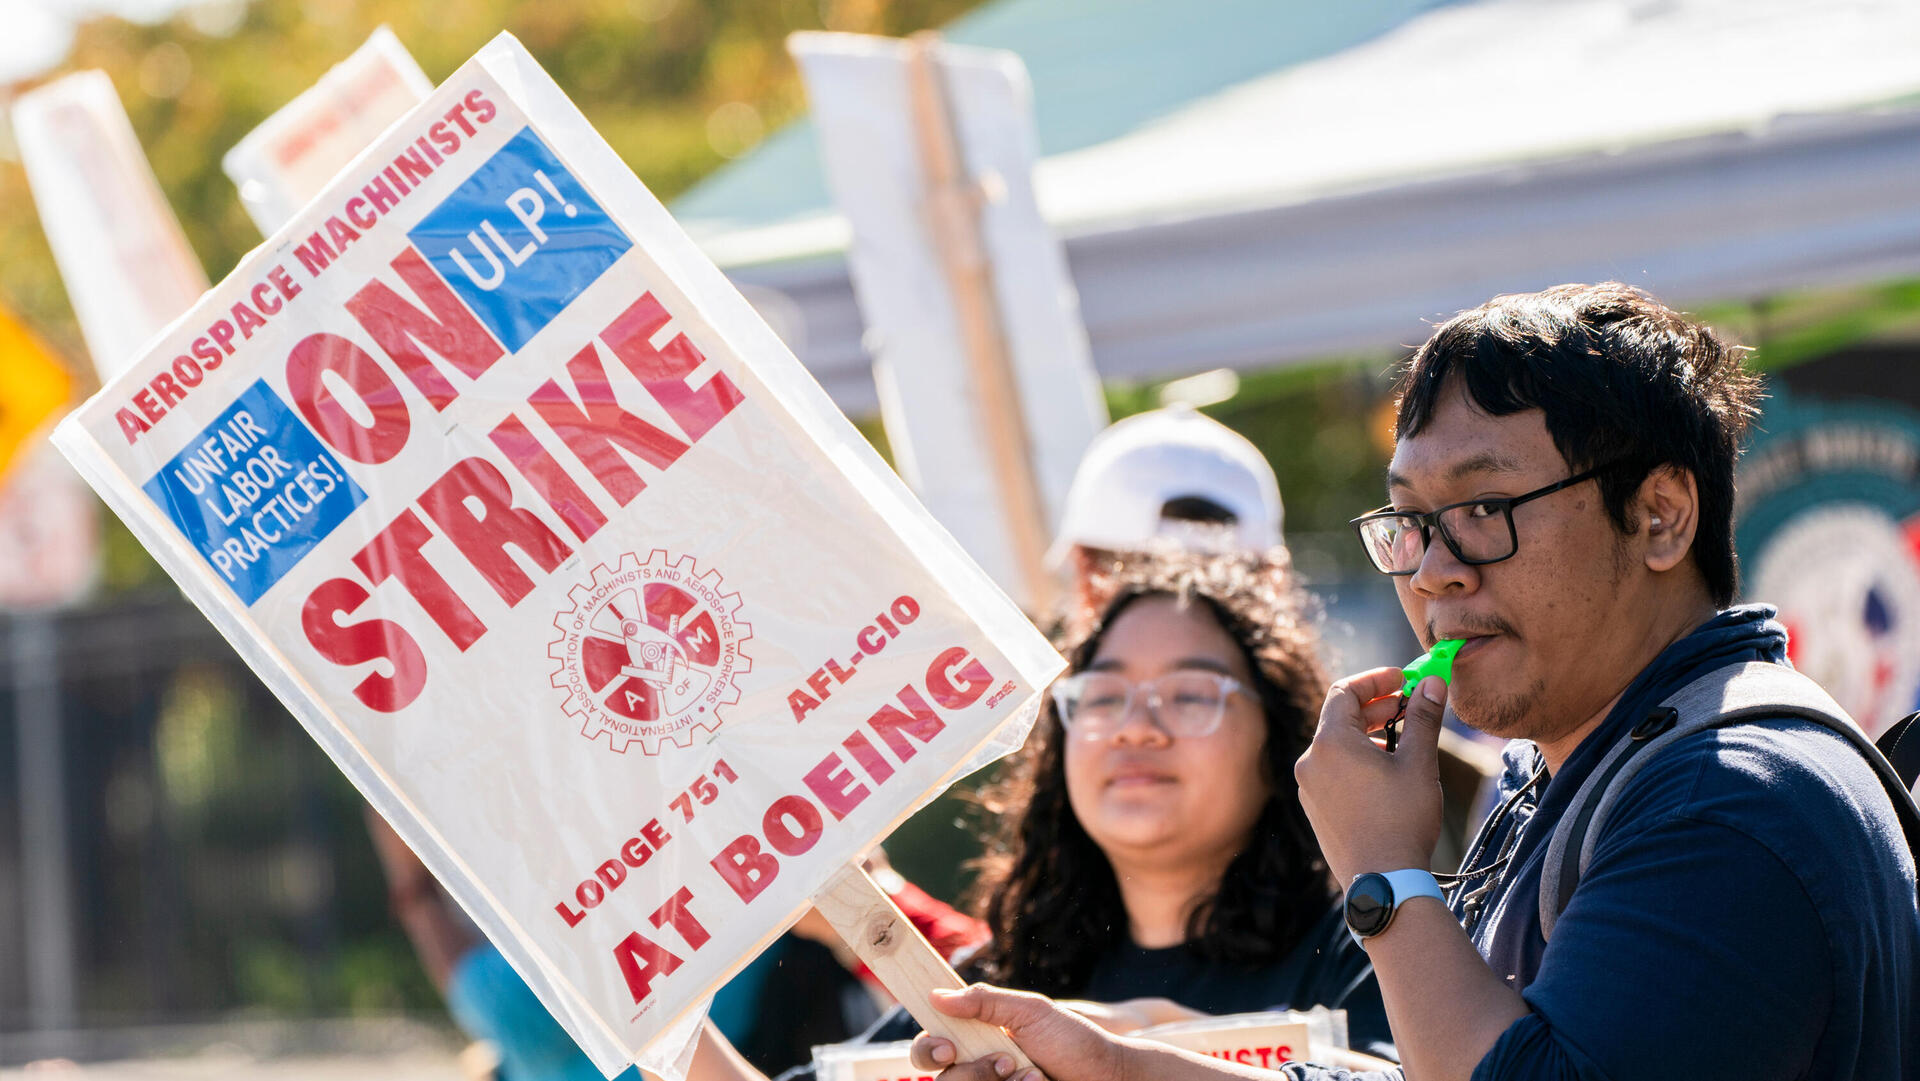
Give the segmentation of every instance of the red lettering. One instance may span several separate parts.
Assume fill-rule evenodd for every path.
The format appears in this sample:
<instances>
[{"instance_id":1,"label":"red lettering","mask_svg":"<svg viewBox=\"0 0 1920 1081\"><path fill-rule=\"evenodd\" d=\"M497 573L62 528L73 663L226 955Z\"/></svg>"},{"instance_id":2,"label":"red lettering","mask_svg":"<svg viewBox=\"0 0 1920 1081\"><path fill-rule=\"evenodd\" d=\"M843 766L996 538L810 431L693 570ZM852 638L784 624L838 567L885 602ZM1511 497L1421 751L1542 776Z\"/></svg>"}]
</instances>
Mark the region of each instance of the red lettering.
<instances>
[{"instance_id":1,"label":"red lettering","mask_svg":"<svg viewBox=\"0 0 1920 1081\"><path fill-rule=\"evenodd\" d=\"M259 310L269 315L277 313L284 306L284 301L275 295L273 287L267 282L261 282L254 285L250 291L249 296L253 306Z\"/></svg>"},{"instance_id":2,"label":"red lettering","mask_svg":"<svg viewBox=\"0 0 1920 1081\"><path fill-rule=\"evenodd\" d=\"M144 387L134 393L132 400L149 422L156 423L164 416L164 408L155 400L151 391Z\"/></svg>"},{"instance_id":3,"label":"red lettering","mask_svg":"<svg viewBox=\"0 0 1920 1081\"><path fill-rule=\"evenodd\" d=\"M292 281L288 273L283 266L277 264L267 272L268 281L272 282L283 298L290 300L301 292L301 287Z\"/></svg>"},{"instance_id":4,"label":"red lettering","mask_svg":"<svg viewBox=\"0 0 1920 1081\"><path fill-rule=\"evenodd\" d=\"M567 368L581 401L579 407L555 381L549 380L534 392L528 403L621 506L628 505L647 485L627 463L615 445L663 470L673 464L688 445L618 405L594 346L588 344L568 362Z\"/></svg>"},{"instance_id":5,"label":"red lettering","mask_svg":"<svg viewBox=\"0 0 1920 1081\"><path fill-rule=\"evenodd\" d=\"M468 93L463 99L463 104L466 109L473 111L477 120L482 124L491 121L495 115L495 107L485 96L483 91L476 89Z\"/></svg>"},{"instance_id":6,"label":"red lettering","mask_svg":"<svg viewBox=\"0 0 1920 1081\"><path fill-rule=\"evenodd\" d=\"M316 230L304 244L296 246L294 253L310 276L317 277L331 262L338 254ZM286 289L282 286L282 292L286 294Z\"/></svg>"},{"instance_id":7,"label":"red lettering","mask_svg":"<svg viewBox=\"0 0 1920 1081\"><path fill-rule=\"evenodd\" d=\"M707 359L682 335L676 334L660 350L653 347L650 340L671 318L650 292L634 303L602 332L601 337L618 359L635 375L684 432L690 441L697 441L744 399L742 393L725 374L716 370L698 389L685 381Z\"/></svg>"},{"instance_id":8,"label":"red lettering","mask_svg":"<svg viewBox=\"0 0 1920 1081\"><path fill-rule=\"evenodd\" d=\"M266 320L256 313L242 300L233 304L230 309L235 324L239 329L243 338L250 338L255 328L266 326Z\"/></svg>"},{"instance_id":9,"label":"red lettering","mask_svg":"<svg viewBox=\"0 0 1920 1081\"><path fill-rule=\"evenodd\" d=\"M849 735L842 744L876 783L882 783L889 779L895 772L892 766L863 733L855 731Z\"/></svg>"},{"instance_id":10,"label":"red lettering","mask_svg":"<svg viewBox=\"0 0 1920 1081\"><path fill-rule=\"evenodd\" d=\"M624 864L618 860L609 860L600 865L596 872L596 877L603 883L610 892L622 885L627 875L627 870Z\"/></svg>"},{"instance_id":11,"label":"red lettering","mask_svg":"<svg viewBox=\"0 0 1920 1081\"><path fill-rule=\"evenodd\" d=\"M697 950L710 940L710 934L690 911L692 896L688 888L681 886L666 903L648 917L654 928L660 928L669 922L689 948Z\"/></svg>"},{"instance_id":12,"label":"red lettering","mask_svg":"<svg viewBox=\"0 0 1920 1081\"><path fill-rule=\"evenodd\" d=\"M431 175L432 167L427 164L418 151L411 149L398 153L393 163L398 168L403 188L409 184L416 186Z\"/></svg>"},{"instance_id":13,"label":"red lettering","mask_svg":"<svg viewBox=\"0 0 1920 1081\"><path fill-rule=\"evenodd\" d=\"M927 669L927 688L939 705L950 710L964 708L979 699L991 685L993 677L977 659L971 658L963 647L952 647L941 653Z\"/></svg>"},{"instance_id":14,"label":"red lettering","mask_svg":"<svg viewBox=\"0 0 1920 1081\"><path fill-rule=\"evenodd\" d=\"M944 723L913 687L903 686L898 698L911 712L904 712L890 704L884 706L869 718L868 725L874 730L901 761L909 760L917 752L902 732L910 734L924 745L944 729Z\"/></svg>"},{"instance_id":15,"label":"red lettering","mask_svg":"<svg viewBox=\"0 0 1920 1081\"><path fill-rule=\"evenodd\" d=\"M236 332L234 326L225 319L218 319L208 329L211 337L220 348L224 355L231 356L233 352L232 342Z\"/></svg>"},{"instance_id":16,"label":"red lettering","mask_svg":"<svg viewBox=\"0 0 1920 1081\"><path fill-rule=\"evenodd\" d=\"M575 895L577 900L585 910L596 907L604 899L606 891L599 881L593 878L589 878L582 881L576 888Z\"/></svg>"},{"instance_id":17,"label":"red lettering","mask_svg":"<svg viewBox=\"0 0 1920 1081\"><path fill-rule=\"evenodd\" d=\"M192 356L202 361L204 368L208 370L217 369L224 360L223 356L207 337L198 337L192 342L190 350Z\"/></svg>"},{"instance_id":18,"label":"red lettering","mask_svg":"<svg viewBox=\"0 0 1920 1081\"><path fill-rule=\"evenodd\" d=\"M636 931L614 947L614 954L636 1004L642 1002L650 992L652 982L655 978L669 975L682 964L681 959L647 939Z\"/></svg>"},{"instance_id":19,"label":"red lettering","mask_svg":"<svg viewBox=\"0 0 1920 1081\"><path fill-rule=\"evenodd\" d=\"M749 903L762 893L777 875L779 869L776 857L763 851L758 838L749 834L738 837L709 862L741 900Z\"/></svg>"},{"instance_id":20,"label":"red lettering","mask_svg":"<svg viewBox=\"0 0 1920 1081\"><path fill-rule=\"evenodd\" d=\"M443 121L436 121L428 130L429 137L448 155L455 153L459 149L461 142L459 135L449 130Z\"/></svg>"},{"instance_id":21,"label":"red lettering","mask_svg":"<svg viewBox=\"0 0 1920 1081\"><path fill-rule=\"evenodd\" d=\"M140 434L150 430L150 424L127 408L121 407L116 410L116 419L129 444L132 445Z\"/></svg>"},{"instance_id":22,"label":"red lettering","mask_svg":"<svg viewBox=\"0 0 1920 1081\"><path fill-rule=\"evenodd\" d=\"M578 925L584 918L584 912L574 910L563 901L555 904L555 909L570 928Z\"/></svg>"},{"instance_id":23,"label":"red lettering","mask_svg":"<svg viewBox=\"0 0 1920 1081\"><path fill-rule=\"evenodd\" d=\"M291 396L298 411L332 448L354 461L378 465L396 456L407 441L410 423L407 407L396 385L368 353L348 339L329 333L314 333L295 345L289 355L286 372ZM337 400L334 392L321 377L331 371L355 394L373 422L364 428Z\"/></svg>"},{"instance_id":24,"label":"red lettering","mask_svg":"<svg viewBox=\"0 0 1920 1081\"><path fill-rule=\"evenodd\" d=\"M170 367L175 378L189 388L197 386L204 378L202 368L191 356L177 356Z\"/></svg>"},{"instance_id":25,"label":"red lettering","mask_svg":"<svg viewBox=\"0 0 1920 1081\"><path fill-rule=\"evenodd\" d=\"M821 702L802 691L797 690L789 694L788 701L796 722L803 721L807 713L819 708ZM128 439L131 443L131 434Z\"/></svg>"},{"instance_id":26,"label":"red lettering","mask_svg":"<svg viewBox=\"0 0 1920 1081\"><path fill-rule=\"evenodd\" d=\"M425 310L403 300L394 290L377 278L368 282L345 304L350 313L437 410L444 409L458 394L420 347L428 347L469 378L478 379L505 351L414 249L408 247L391 262L392 269L425 305Z\"/></svg>"},{"instance_id":27,"label":"red lettering","mask_svg":"<svg viewBox=\"0 0 1920 1081\"><path fill-rule=\"evenodd\" d=\"M345 247L360 238L360 234L336 216L329 216L325 222L328 238L336 251L344 251Z\"/></svg>"},{"instance_id":28,"label":"red lettering","mask_svg":"<svg viewBox=\"0 0 1920 1081\"><path fill-rule=\"evenodd\" d=\"M162 371L155 374L150 383L151 388L157 393L163 406L171 406L185 397L185 391L176 381L170 371Z\"/></svg>"},{"instance_id":29,"label":"red lettering","mask_svg":"<svg viewBox=\"0 0 1920 1081\"><path fill-rule=\"evenodd\" d=\"M573 551L532 511L513 506L510 483L494 464L474 456L456 464L419 496L419 504L509 607L524 598L535 584L506 550L515 547L544 571L551 574Z\"/></svg>"},{"instance_id":30,"label":"red lettering","mask_svg":"<svg viewBox=\"0 0 1920 1081\"><path fill-rule=\"evenodd\" d=\"M377 224L378 218L368 207L368 200L362 196L356 196L348 200L344 207L346 215L352 223L362 229L371 229Z\"/></svg>"},{"instance_id":31,"label":"red lettering","mask_svg":"<svg viewBox=\"0 0 1920 1081\"><path fill-rule=\"evenodd\" d=\"M569 474L517 417L508 414L490 434L490 438L547 504L580 540L587 540L606 524L607 517Z\"/></svg>"},{"instance_id":32,"label":"red lettering","mask_svg":"<svg viewBox=\"0 0 1920 1081\"><path fill-rule=\"evenodd\" d=\"M648 822L641 830L642 836L657 848L664 847L670 838L657 818Z\"/></svg>"},{"instance_id":33,"label":"red lettering","mask_svg":"<svg viewBox=\"0 0 1920 1081\"><path fill-rule=\"evenodd\" d=\"M622 860L632 867L637 869L643 866L653 853L654 849L645 844L640 837L630 837L620 850Z\"/></svg>"},{"instance_id":34,"label":"red lettering","mask_svg":"<svg viewBox=\"0 0 1920 1081\"><path fill-rule=\"evenodd\" d=\"M352 561L371 582L377 585L391 577L397 580L463 653L487 631L485 626L420 551L433 534L411 509L403 512L367 545L352 557Z\"/></svg>"},{"instance_id":35,"label":"red lettering","mask_svg":"<svg viewBox=\"0 0 1920 1081\"><path fill-rule=\"evenodd\" d=\"M475 127L464 117L462 105L456 104L445 113L443 119L457 125L465 135L470 137L475 134Z\"/></svg>"},{"instance_id":36,"label":"red lettering","mask_svg":"<svg viewBox=\"0 0 1920 1081\"><path fill-rule=\"evenodd\" d=\"M837 754L831 754L803 777L804 783L837 820L842 820L870 794L870 790L857 782L856 778L845 767Z\"/></svg>"},{"instance_id":37,"label":"red lettering","mask_svg":"<svg viewBox=\"0 0 1920 1081\"><path fill-rule=\"evenodd\" d=\"M786 856L799 856L810 850L823 835L824 823L817 809L802 796L788 795L775 800L763 816L762 827L769 843L777 850ZM793 819L794 826L788 826L788 819Z\"/></svg>"},{"instance_id":38,"label":"red lettering","mask_svg":"<svg viewBox=\"0 0 1920 1081\"><path fill-rule=\"evenodd\" d=\"M375 213L384 213L398 203L398 197L389 186L384 177L376 175L370 182L363 187L361 193L371 204Z\"/></svg>"},{"instance_id":39,"label":"red lettering","mask_svg":"<svg viewBox=\"0 0 1920 1081\"><path fill-rule=\"evenodd\" d=\"M384 660L392 673L371 672L353 688L354 696L370 709L385 713L397 712L412 703L425 687L427 675L426 658L417 643L400 624L380 618L342 625L338 617L354 613L371 597L367 588L350 579L336 578L322 583L309 595L302 608L302 626L309 642L324 659L344 667Z\"/></svg>"}]
</instances>

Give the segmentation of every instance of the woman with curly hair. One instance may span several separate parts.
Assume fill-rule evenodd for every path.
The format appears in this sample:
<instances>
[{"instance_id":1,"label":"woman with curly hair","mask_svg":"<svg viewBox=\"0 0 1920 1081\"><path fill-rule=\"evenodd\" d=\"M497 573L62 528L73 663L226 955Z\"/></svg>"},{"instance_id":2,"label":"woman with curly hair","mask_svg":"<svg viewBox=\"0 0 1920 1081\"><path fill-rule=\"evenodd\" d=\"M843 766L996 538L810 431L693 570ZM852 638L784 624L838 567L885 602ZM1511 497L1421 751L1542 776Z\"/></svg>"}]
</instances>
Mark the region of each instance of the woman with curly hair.
<instances>
[{"instance_id":1,"label":"woman with curly hair","mask_svg":"<svg viewBox=\"0 0 1920 1081\"><path fill-rule=\"evenodd\" d=\"M1347 1009L1355 1049L1391 1053L1383 1007L1364 955L1349 939L1334 904L1336 892L1298 799L1292 764L1307 745L1328 683L1303 595L1284 563L1248 558L1170 554L1119 561L1097 586L1109 600L1068 650L1070 672L1054 685L1033 737L981 803L998 820L976 889L993 936L965 967L970 978L1054 996L1115 1002L1153 997L1209 1014L1325 1005ZM1148 1023L1172 1019L1164 1008L1135 1010Z\"/></svg>"},{"instance_id":2,"label":"woman with curly hair","mask_svg":"<svg viewBox=\"0 0 1920 1081\"><path fill-rule=\"evenodd\" d=\"M1097 610L1082 614L1066 647L1070 670L1054 685L1031 738L979 800L993 824L975 889L992 937L959 967L966 978L1073 1000L1100 1023L1120 1031L1191 1016L1321 1006L1346 1009L1353 1049L1393 1058L1385 1012L1366 957L1346 933L1327 868L1298 799L1292 764L1308 744L1328 684L1306 600L1282 559L1164 553L1114 559L1091 590ZM718 1039L708 1039L694 1062L695 1081L753 1077ZM873 1042L908 1039L920 1030L897 1008L860 1039Z\"/></svg>"}]
</instances>

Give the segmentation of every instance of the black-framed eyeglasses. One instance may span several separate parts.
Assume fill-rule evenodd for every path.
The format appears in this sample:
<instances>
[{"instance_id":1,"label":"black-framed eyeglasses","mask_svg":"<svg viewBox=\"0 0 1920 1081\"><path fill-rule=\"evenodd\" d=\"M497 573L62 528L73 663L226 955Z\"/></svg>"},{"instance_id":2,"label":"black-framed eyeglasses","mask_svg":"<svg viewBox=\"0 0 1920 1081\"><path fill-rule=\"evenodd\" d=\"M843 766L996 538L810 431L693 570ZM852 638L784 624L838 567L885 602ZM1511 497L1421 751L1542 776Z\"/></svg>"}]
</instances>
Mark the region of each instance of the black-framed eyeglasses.
<instances>
[{"instance_id":1,"label":"black-framed eyeglasses","mask_svg":"<svg viewBox=\"0 0 1920 1081\"><path fill-rule=\"evenodd\" d=\"M1077 738L1105 739L1122 727L1137 700L1147 707L1149 717L1167 734L1176 738L1203 738L1217 731L1224 716L1226 700L1244 687L1237 679L1220 673L1195 669L1171 671L1157 679L1137 684L1111 671L1084 671L1056 680L1050 691L1063 726Z\"/></svg>"},{"instance_id":2,"label":"black-framed eyeglasses","mask_svg":"<svg viewBox=\"0 0 1920 1081\"><path fill-rule=\"evenodd\" d=\"M1350 520L1375 569L1392 576L1411 575L1419 568L1436 528L1450 552L1465 565L1484 565L1504 561L1517 553L1517 533L1512 514L1514 507L1594 478L1618 464L1615 460L1515 497L1479 499L1444 506L1429 512L1396 511L1386 507Z\"/></svg>"}]
</instances>

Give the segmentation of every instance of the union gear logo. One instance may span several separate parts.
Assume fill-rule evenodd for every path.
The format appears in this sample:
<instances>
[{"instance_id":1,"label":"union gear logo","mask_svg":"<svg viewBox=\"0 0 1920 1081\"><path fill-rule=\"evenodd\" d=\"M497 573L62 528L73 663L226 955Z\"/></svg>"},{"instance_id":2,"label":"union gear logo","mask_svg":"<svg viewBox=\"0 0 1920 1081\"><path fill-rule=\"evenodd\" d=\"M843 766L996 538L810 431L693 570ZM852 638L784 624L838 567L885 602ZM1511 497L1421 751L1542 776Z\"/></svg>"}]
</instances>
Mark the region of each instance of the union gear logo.
<instances>
[{"instance_id":1,"label":"union gear logo","mask_svg":"<svg viewBox=\"0 0 1920 1081\"><path fill-rule=\"evenodd\" d=\"M739 647L751 637L751 626L737 618L742 602L737 593L724 593L718 571L701 572L691 555L672 560L667 551L655 549L644 563L633 553L622 556L616 567L596 567L590 580L569 591L572 607L557 613L554 622L560 636L549 645L549 656L558 663L550 681L566 693L564 711L582 718L581 734L590 740L604 736L613 752L624 753L636 741L647 755L659 754L665 739L685 749L692 746L694 730L716 731L721 722L720 708L739 702L738 677L751 669L751 661Z\"/></svg>"}]
</instances>

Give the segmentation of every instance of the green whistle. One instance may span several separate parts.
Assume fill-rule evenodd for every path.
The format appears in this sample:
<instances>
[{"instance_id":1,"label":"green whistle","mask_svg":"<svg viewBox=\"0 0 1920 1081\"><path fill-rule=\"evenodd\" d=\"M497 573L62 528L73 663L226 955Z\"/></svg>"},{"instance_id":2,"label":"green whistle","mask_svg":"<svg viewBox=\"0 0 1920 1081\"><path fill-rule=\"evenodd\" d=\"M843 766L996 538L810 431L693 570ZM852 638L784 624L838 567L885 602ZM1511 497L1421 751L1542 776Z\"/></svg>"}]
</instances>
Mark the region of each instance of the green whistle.
<instances>
[{"instance_id":1,"label":"green whistle","mask_svg":"<svg viewBox=\"0 0 1920 1081\"><path fill-rule=\"evenodd\" d=\"M1455 657L1465 640L1450 639L1437 641L1433 648L1405 666L1403 670L1405 678L1401 697L1410 697L1420 682L1428 676L1439 676L1444 682L1451 683L1451 672Z\"/></svg>"}]
</instances>

